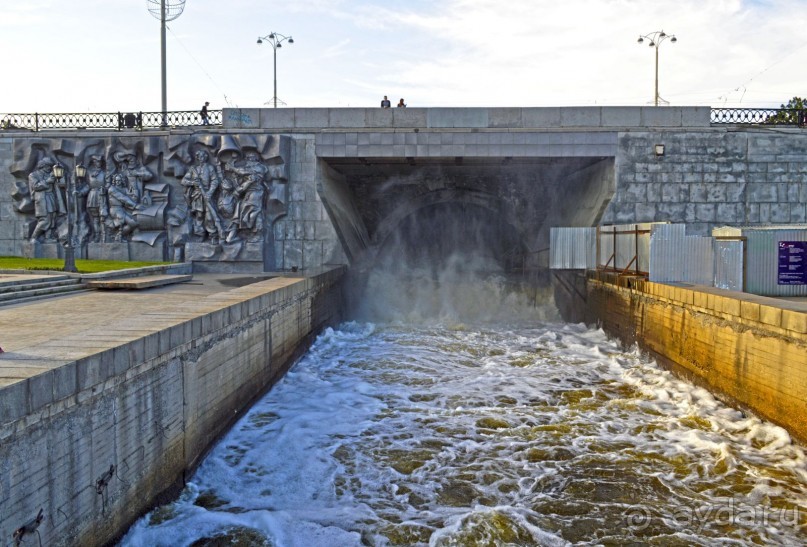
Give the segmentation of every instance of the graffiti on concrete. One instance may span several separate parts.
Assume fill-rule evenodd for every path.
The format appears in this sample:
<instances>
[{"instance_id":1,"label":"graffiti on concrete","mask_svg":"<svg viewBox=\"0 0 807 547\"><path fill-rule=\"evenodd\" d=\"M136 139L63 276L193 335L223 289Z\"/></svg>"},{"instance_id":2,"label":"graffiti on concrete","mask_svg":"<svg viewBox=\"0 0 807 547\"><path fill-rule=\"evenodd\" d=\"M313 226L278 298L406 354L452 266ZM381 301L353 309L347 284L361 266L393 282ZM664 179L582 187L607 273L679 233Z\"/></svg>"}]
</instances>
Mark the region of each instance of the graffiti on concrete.
<instances>
[{"instance_id":1,"label":"graffiti on concrete","mask_svg":"<svg viewBox=\"0 0 807 547\"><path fill-rule=\"evenodd\" d=\"M242 112L238 110L230 110L228 114L227 118L229 122L236 125L247 126L253 126L253 121L251 115Z\"/></svg>"}]
</instances>

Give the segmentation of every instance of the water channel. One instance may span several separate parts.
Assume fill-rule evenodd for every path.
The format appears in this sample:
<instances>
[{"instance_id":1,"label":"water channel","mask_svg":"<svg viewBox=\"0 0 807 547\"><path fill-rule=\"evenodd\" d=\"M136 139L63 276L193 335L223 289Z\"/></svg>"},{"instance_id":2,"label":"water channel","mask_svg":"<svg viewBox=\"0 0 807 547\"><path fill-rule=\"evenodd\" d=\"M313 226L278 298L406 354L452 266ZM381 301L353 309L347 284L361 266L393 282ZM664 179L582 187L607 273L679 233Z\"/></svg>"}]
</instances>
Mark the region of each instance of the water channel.
<instances>
[{"instance_id":1,"label":"water channel","mask_svg":"<svg viewBox=\"0 0 807 547\"><path fill-rule=\"evenodd\" d=\"M784 430L724 405L706 391L679 380L636 351L625 350L599 330L559 321L550 305L506 294L496 282L474 284L422 279L367 305L363 315L376 319L349 322L323 332L309 352L210 452L179 499L155 510L132 526L122 545L194 545L348 546L353 545L803 545L807 526L807 458ZM433 290L441 283L456 293L438 296Z\"/></svg>"}]
</instances>

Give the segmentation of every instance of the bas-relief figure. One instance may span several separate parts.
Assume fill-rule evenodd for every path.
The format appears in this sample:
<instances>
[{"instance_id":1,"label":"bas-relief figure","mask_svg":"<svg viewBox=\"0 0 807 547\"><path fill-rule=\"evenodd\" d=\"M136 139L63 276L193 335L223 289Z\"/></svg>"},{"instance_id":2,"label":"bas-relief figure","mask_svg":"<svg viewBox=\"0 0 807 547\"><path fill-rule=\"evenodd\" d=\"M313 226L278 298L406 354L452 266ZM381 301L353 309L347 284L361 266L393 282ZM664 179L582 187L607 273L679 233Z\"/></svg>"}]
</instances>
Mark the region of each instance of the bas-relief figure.
<instances>
[{"instance_id":1,"label":"bas-relief figure","mask_svg":"<svg viewBox=\"0 0 807 547\"><path fill-rule=\"evenodd\" d=\"M30 230L30 243L64 243L67 220L67 207L71 207L74 244L123 242L138 228L138 220L131 214L151 203L150 193L143 188L143 182L154 177L149 169L140 164L136 152L111 151L116 146L108 147L110 156L115 160L115 168L111 173L106 170L106 162L102 153L90 153L90 147L70 158L58 153L62 150L37 149L29 151L27 162L36 154L35 168L28 174L27 197L18 182L17 191L13 193L17 210L22 213L33 213L37 221ZM64 168L64 175L57 180L52 169L57 163ZM89 163L83 176L78 177L76 166L84 165L85 161ZM20 171L12 165L12 172L18 175ZM23 156L24 163L26 154L17 154Z\"/></svg>"},{"instance_id":2,"label":"bas-relief figure","mask_svg":"<svg viewBox=\"0 0 807 547\"><path fill-rule=\"evenodd\" d=\"M32 244L66 242L67 206L71 206L74 244L81 248L83 257L96 245L132 243L168 246L164 253L166 259L182 260L187 244L206 245L204 254L212 260L255 260L255 253L261 254L274 237L271 225L286 212L286 164L289 145L288 137L240 135L151 137L140 140L106 139L42 139L24 149L16 149L11 171L17 180L13 194L16 210L28 219L27 233ZM57 180L52 168L57 162L65 168L65 175ZM76 165L86 166L84 177L76 177Z\"/></svg>"},{"instance_id":3,"label":"bas-relief figure","mask_svg":"<svg viewBox=\"0 0 807 547\"><path fill-rule=\"evenodd\" d=\"M144 182L152 179L153 175L150 170L140 164L135 153L128 152L115 152L113 156L116 169L113 174L120 173L124 178L126 182L125 187L128 194L136 203L141 203L144 205L151 205L151 198L148 192L144 191Z\"/></svg>"},{"instance_id":4,"label":"bas-relief figure","mask_svg":"<svg viewBox=\"0 0 807 547\"><path fill-rule=\"evenodd\" d=\"M180 182L185 188L184 194L193 221L193 233L204 241L209 240L212 244L217 244L219 240L224 239L224 233L214 197L221 183L219 174L213 165L209 164L209 154L204 150L197 150L194 155L195 162L188 170Z\"/></svg>"},{"instance_id":5,"label":"bas-relief figure","mask_svg":"<svg viewBox=\"0 0 807 547\"><path fill-rule=\"evenodd\" d=\"M266 179L268 168L259 161L258 155L254 152L248 152L245 158L244 165L240 167L234 163L229 167L233 172L240 176L242 181L235 190L236 196L241 198L236 214L239 227L244 230L248 230L254 233L261 233L263 229L263 217L264 185L271 182Z\"/></svg>"},{"instance_id":6,"label":"bas-relief figure","mask_svg":"<svg viewBox=\"0 0 807 547\"><path fill-rule=\"evenodd\" d=\"M85 209L89 219L91 234L91 242L106 242L105 226L109 215L109 208L107 198L107 176L103 156L96 154L92 154L86 174L86 183L87 193L84 199Z\"/></svg>"},{"instance_id":7,"label":"bas-relief figure","mask_svg":"<svg viewBox=\"0 0 807 547\"><path fill-rule=\"evenodd\" d=\"M286 181L282 169L272 169L264 163L256 150L247 150L241 159L240 153L236 151L221 154L216 160L211 161L211 156L204 148L194 152L194 162L182 178L182 184L185 188L185 199L192 218L194 240L198 242L208 242L212 244L232 244L242 242L255 243L264 241L267 218L267 200L282 201L285 208L285 194L277 189L273 190L273 184L281 185Z\"/></svg>"},{"instance_id":8,"label":"bas-relief figure","mask_svg":"<svg viewBox=\"0 0 807 547\"><path fill-rule=\"evenodd\" d=\"M37 162L36 169L29 174L28 178L29 190L34 206L34 214L36 218L36 223L31 234L31 242L41 242L44 238L57 240L56 223L56 216L66 212L66 207L57 186L57 181L52 169L57 162L46 156Z\"/></svg>"},{"instance_id":9,"label":"bas-relief figure","mask_svg":"<svg viewBox=\"0 0 807 547\"><path fill-rule=\"evenodd\" d=\"M226 165L226 169L235 175L237 183L234 189L234 193L236 200L236 207L232 214L234 220L233 226L250 234L249 240L254 241L263 235L263 207L266 184L270 183L266 178L269 169L259 161L259 155L255 152L247 152L243 164L239 165L233 161Z\"/></svg>"},{"instance_id":10,"label":"bas-relief figure","mask_svg":"<svg viewBox=\"0 0 807 547\"><path fill-rule=\"evenodd\" d=\"M126 185L127 178L124 174L119 172L112 175L112 182L107 191L108 201L108 223L112 230L113 234L113 242L119 242L128 241L128 237L138 226L137 222L130 212L140 208L141 206L134 198L130 190Z\"/></svg>"}]
</instances>

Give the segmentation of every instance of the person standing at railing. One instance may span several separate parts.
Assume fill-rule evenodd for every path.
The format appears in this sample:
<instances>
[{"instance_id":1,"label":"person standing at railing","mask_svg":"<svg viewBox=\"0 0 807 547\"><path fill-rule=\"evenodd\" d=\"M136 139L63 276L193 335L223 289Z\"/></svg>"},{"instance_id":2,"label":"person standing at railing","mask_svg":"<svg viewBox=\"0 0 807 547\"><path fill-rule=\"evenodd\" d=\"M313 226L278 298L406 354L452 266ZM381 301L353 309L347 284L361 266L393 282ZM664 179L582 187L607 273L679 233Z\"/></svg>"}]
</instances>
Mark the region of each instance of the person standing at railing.
<instances>
[{"instance_id":1,"label":"person standing at railing","mask_svg":"<svg viewBox=\"0 0 807 547\"><path fill-rule=\"evenodd\" d=\"M202 124L205 125L210 125L209 121L209 117L208 110L209 102L206 101L200 111L200 113L202 120Z\"/></svg>"}]
</instances>

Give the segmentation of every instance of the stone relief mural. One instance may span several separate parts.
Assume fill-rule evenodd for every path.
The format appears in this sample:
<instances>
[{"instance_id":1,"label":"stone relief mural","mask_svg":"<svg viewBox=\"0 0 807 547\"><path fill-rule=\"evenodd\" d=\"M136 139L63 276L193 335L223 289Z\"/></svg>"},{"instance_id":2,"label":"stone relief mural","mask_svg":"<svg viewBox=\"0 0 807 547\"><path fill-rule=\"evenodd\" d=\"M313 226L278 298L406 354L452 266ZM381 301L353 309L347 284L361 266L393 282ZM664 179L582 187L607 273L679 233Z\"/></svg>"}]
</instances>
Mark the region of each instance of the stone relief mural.
<instances>
[{"instance_id":1,"label":"stone relief mural","mask_svg":"<svg viewBox=\"0 0 807 547\"><path fill-rule=\"evenodd\" d=\"M139 138L123 137L27 140L15 151L11 171L16 183L12 195L15 210L23 217L25 236L24 252L30 256L61 256L69 234L79 257L142 260L252 261L272 269L273 225L287 211L290 141L288 137L275 135L216 135L205 134Z\"/></svg>"}]
</instances>

